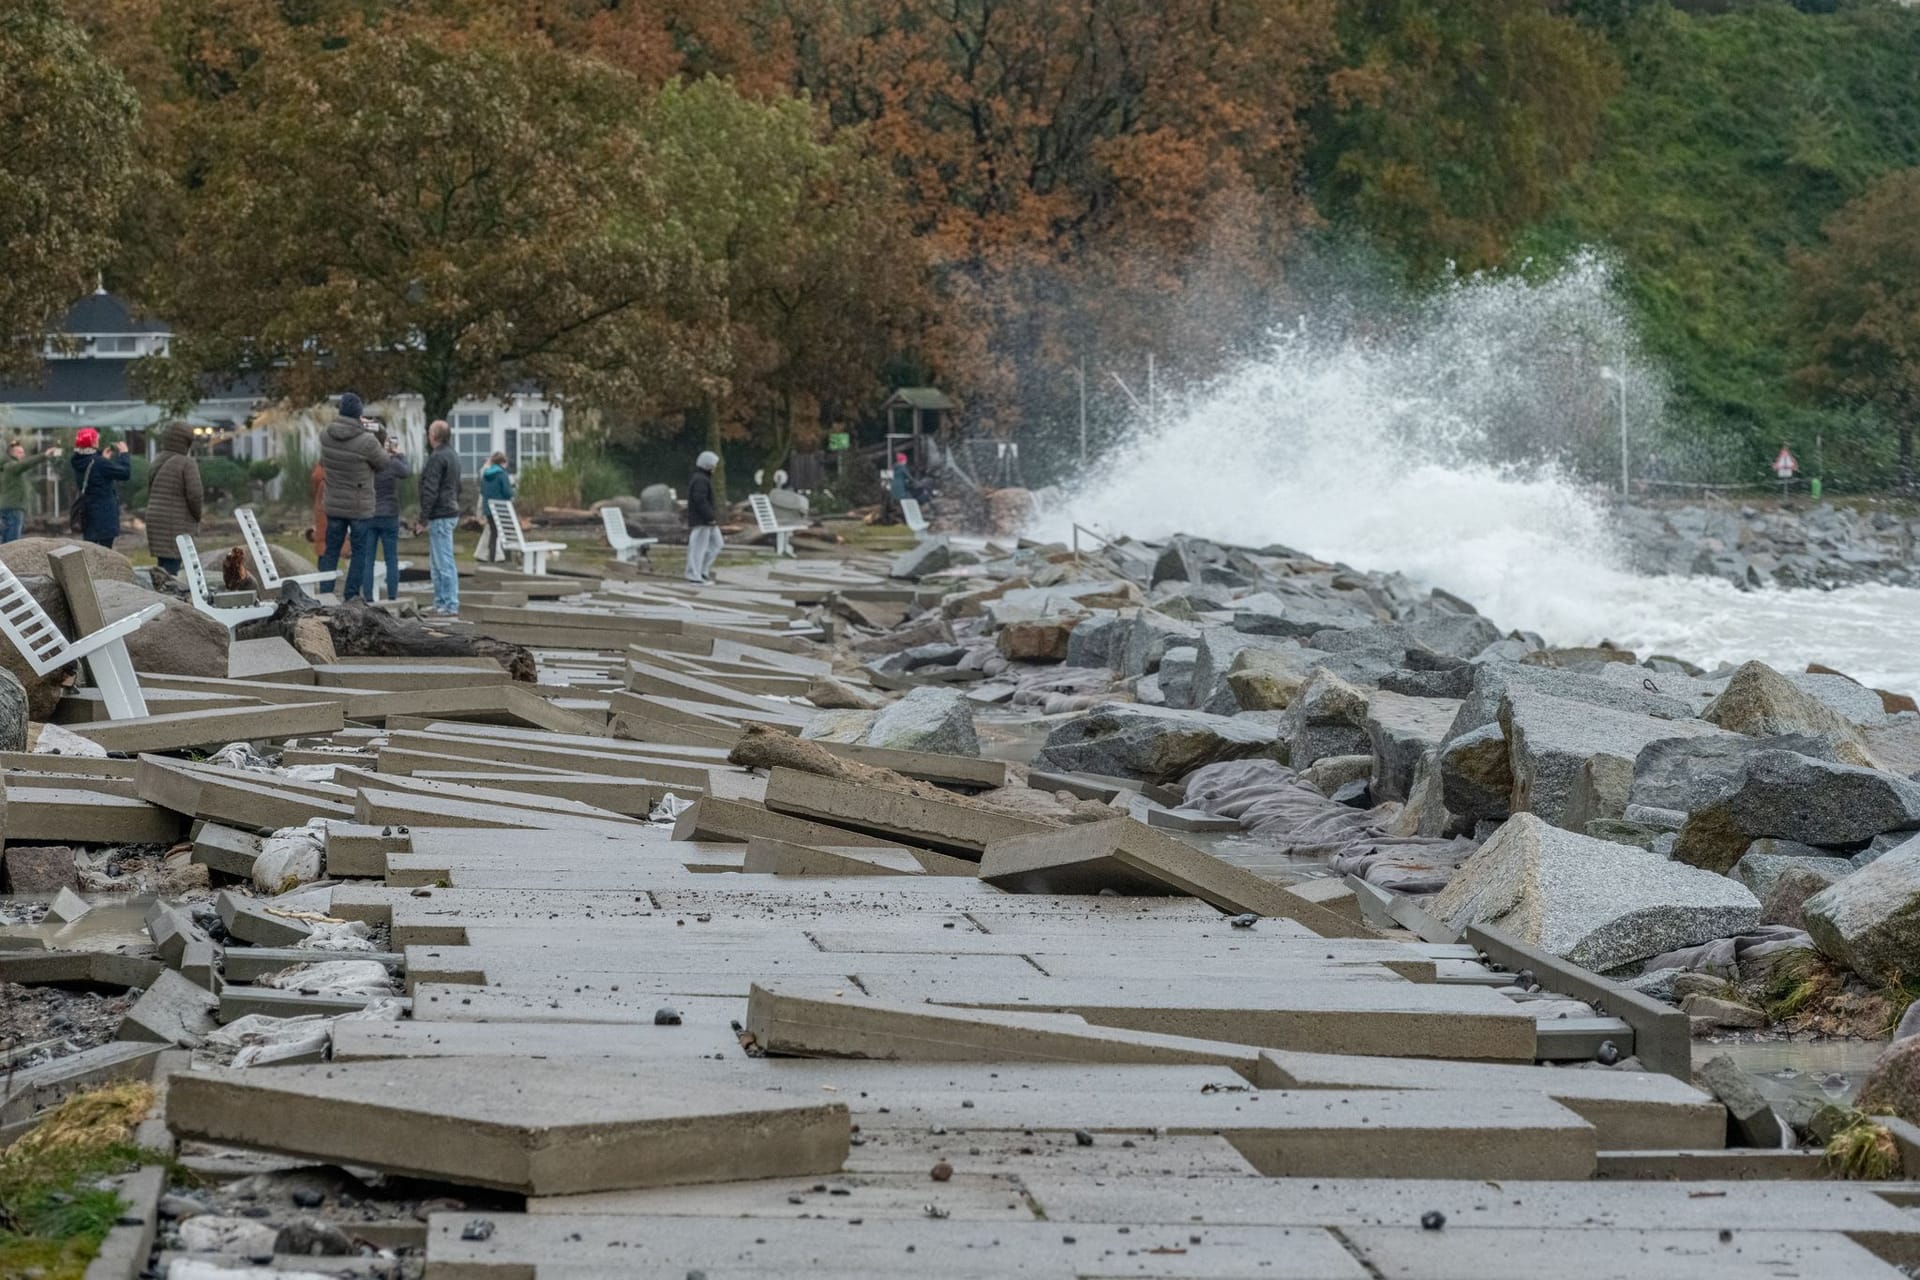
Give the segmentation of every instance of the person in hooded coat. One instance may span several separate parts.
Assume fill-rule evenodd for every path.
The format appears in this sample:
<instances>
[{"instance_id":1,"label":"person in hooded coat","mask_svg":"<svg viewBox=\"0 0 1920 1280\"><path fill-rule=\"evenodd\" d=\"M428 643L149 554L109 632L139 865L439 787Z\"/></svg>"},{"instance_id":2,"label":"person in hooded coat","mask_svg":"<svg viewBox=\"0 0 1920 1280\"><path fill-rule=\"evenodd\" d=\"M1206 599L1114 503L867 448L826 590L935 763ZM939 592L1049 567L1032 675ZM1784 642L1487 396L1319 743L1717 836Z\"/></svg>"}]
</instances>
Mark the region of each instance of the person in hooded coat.
<instances>
[{"instance_id":1,"label":"person in hooded coat","mask_svg":"<svg viewBox=\"0 0 1920 1280\"><path fill-rule=\"evenodd\" d=\"M149 549L159 567L176 578L183 568L176 538L180 535L197 536L203 514L204 492L200 469L191 455L194 435L191 425L177 421L169 424L162 435L160 456L150 471L145 519Z\"/></svg>"},{"instance_id":2,"label":"person in hooded coat","mask_svg":"<svg viewBox=\"0 0 1920 1280\"><path fill-rule=\"evenodd\" d=\"M704 585L712 583L711 573L724 544L718 520L711 475L720 460L713 451L704 451L698 457L689 481L686 514L689 536L685 576L688 581Z\"/></svg>"},{"instance_id":3,"label":"person in hooded coat","mask_svg":"<svg viewBox=\"0 0 1920 1280\"><path fill-rule=\"evenodd\" d=\"M351 544L351 561L342 600L372 600L371 521L375 511L375 476L388 465L387 452L360 416L364 405L357 393L347 392L340 397L338 414L321 434L321 459L326 475L324 509L327 517L325 546L317 567L330 574L338 568L343 545Z\"/></svg>"},{"instance_id":4,"label":"person in hooded coat","mask_svg":"<svg viewBox=\"0 0 1920 1280\"><path fill-rule=\"evenodd\" d=\"M131 468L125 445L116 443L101 447L98 432L92 428L82 428L75 436L75 450L70 459L76 485L74 504L79 513L78 529L85 541L111 548L120 531L120 494L117 486L131 479Z\"/></svg>"}]
</instances>

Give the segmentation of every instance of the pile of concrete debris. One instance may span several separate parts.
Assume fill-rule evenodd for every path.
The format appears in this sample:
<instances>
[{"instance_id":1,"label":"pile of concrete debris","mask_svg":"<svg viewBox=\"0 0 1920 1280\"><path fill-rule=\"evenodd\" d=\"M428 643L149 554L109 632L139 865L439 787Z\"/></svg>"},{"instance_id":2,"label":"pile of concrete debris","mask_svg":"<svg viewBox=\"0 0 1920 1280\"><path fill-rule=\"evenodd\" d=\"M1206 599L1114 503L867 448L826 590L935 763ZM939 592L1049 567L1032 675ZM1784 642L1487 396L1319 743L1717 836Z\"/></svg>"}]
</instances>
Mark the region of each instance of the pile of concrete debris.
<instances>
[{"instance_id":1,"label":"pile of concrete debris","mask_svg":"<svg viewBox=\"0 0 1920 1280\"><path fill-rule=\"evenodd\" d=\"M166 690L197 701L112 721L75 692L5 756L9 874L42 877L26 922L0 928L0 981L137 993L110 1042L51 1036L21 1052L0 1113L8 1137L77 1088L138 1077L163 1086L142 1138L177 1157L133 1176L103 1259L165 1275L391 1276L886 1275L1524 1276L1658 1250L1660 1275L1897 1275L1920 1256L1906 1190L1831 1184L1824 1140L1857 1124L1842 1107L1785 1119L1730 1062L1693 1070L1693 1024L1715 1016L1636 989L1745 967L1818 945L1868 975L1908 949L1889 871L1920 860L1895 834L1920 827L1899 762L1920 717L1841 678L1702 672L1503 633L1461 601L1288 552L1205 545L966 548L932 537L902 555L758 562L703 590L635 576L487 574L467 595L465 626L533 656L534 683L485 658L340 659ZM1847 877L1794 903L1807 930L1761 922L1811 860ZM1909 1173L1920 1168L1920 1130L1890 1119L1884 1131Z\"/></svg>"}]
</instances>

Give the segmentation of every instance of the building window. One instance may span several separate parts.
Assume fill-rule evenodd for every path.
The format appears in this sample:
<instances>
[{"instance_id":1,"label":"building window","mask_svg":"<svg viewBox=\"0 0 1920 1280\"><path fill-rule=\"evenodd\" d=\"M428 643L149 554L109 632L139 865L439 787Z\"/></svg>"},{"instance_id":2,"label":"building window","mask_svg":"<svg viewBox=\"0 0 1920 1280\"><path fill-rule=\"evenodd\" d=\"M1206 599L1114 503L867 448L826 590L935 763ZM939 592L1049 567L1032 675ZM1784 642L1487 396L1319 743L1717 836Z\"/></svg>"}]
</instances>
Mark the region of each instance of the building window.
<instances>
[{"instance_id":1,"label":"building window","mask_svg":"<svg viewBox=\"0 0 1920 1280\"><path fill-rule=\"evenodd\" d=\"M489 413L466 412L452 414L453 441L463 476L475 481L483 469L492 451L493 421Z\"/></svg>"},{"instance_id":2,"label":"building window","mask_svg":"<svg viewBox=\"0 0 1920 1280\"><path fill-rule=\"evenodd\" d=\"M516 469L523 470L528 466L548 464L552 456L552 442L549 410L522 410L519 415Z\"/></svg>"},{"instance_id":3,"label":"building window","mask_svg":"<svg viewBox=\"0 0 1920 1280\"><path fill-rule=\"evenodd\" d=\"M127 335L108 335L95 337L91 340L93 353L103 355L129 355L136 354L138 349L138 337Z\"/></svg>"}]
</instances>

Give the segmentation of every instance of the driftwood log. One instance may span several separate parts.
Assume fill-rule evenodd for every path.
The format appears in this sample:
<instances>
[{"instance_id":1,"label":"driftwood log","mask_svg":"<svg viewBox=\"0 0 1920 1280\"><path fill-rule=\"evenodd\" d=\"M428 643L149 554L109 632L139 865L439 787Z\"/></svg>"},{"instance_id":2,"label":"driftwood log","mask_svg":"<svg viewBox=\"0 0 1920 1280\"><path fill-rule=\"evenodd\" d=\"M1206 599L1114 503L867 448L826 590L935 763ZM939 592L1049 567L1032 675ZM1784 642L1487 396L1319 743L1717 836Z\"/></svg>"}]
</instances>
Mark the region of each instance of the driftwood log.
<instances>
[{"instance_id":1,"label":"driftwood log","mask_svg":"<svg viewBox=\"0 0 1920 1280\"><path fill-rule=\"evenodd\" d=\"M411 658L487 657L497 662L515 681L533 683L537 678L535 659L529 649L483 636L463 636L439 630L425 623L356 601L337 606L323 606L292 583L283 584L280 607L269 617L242 624L235 633L240 640L278 636L293 643L295 624L302 619L318 617L324 621L338 657Z\"/></svg>"}]
</instances>

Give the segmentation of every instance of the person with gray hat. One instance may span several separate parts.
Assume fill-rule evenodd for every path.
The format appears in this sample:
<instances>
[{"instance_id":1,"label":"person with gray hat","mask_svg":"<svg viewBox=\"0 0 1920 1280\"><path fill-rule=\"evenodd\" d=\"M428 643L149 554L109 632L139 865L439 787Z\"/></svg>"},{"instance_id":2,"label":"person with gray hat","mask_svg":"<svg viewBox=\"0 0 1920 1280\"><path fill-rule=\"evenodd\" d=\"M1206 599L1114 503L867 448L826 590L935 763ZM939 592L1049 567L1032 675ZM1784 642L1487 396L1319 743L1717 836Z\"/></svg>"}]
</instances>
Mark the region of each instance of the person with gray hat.
<instances>
[{"instance_id":1,"label":"person with gray hat","mask_svg":"<svg viewBox=\"0 0 1920 1280\"><path fill-rule=\"evenodd\" d=\"M349 391L340 396L336 418L321 433L321 458L325 473L326 540L317 568L329 574L338 568L343 546L350 546L351 559L341 600L372 600L372 538L376 501L375 477L388 466L387 451L363 419L363 403L359 394Z\"/></svg>"},{"instance_id":2,"label":"person with gray hat","mask_svg":"<svg viewBox=\"0 0 1920 1280\"><path fill-rule=\"evenodd\" d=\"M689 535L685 577L690 582L705 585L712 583L711 572L724 544L718 520L711 475L718 464L718 455L711 451L703 451L696 459L695 468L689 481L686 513Z\"/></svg>"}]
</instances>

